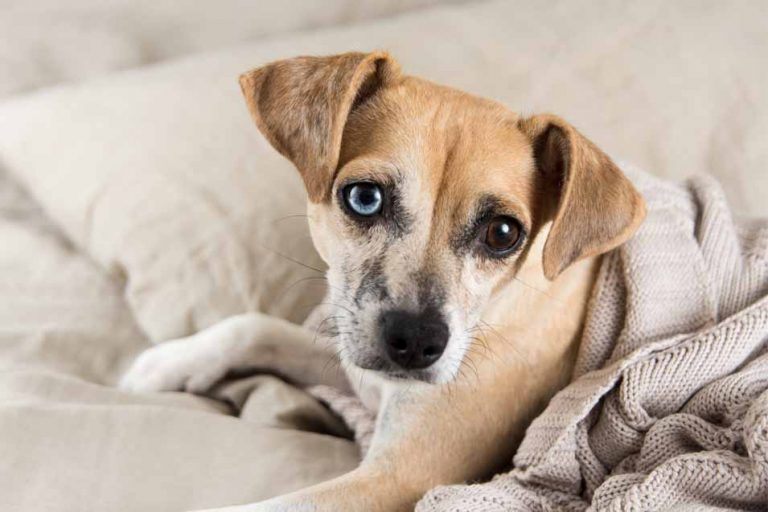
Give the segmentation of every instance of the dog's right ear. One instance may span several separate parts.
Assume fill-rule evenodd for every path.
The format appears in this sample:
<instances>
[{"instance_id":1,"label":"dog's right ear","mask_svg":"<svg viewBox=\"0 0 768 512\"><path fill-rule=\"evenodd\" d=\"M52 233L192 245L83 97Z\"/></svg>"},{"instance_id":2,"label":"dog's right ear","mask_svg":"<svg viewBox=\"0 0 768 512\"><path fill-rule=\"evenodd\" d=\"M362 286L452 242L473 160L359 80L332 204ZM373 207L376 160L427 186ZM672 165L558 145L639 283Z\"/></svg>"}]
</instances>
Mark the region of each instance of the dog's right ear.
<instances>
[{"instance_id":1,"label":"dog's right ear","mask_svg":"<svg viewBox=\"0 0 768 512\"><path fill-rule=\"evenodd\" d=\"M645 204L642 197L629 180L612 160L567 122L555 116L544 114L519 120L519 126L532 142L535 163L547 191L544 196L550 196L556 204L554 208L553 223L544 247L543 258L544 273L548 279L553 280L567 267L580 259L605 253L628 240L638 228L645 216Z\"/></svg>"},{"instance_id":2,"label":"dog's right ear","mask_svg":"<svg viewBox=\"0 0 768 512\"><path fill-rule=\"evenodd\" d=\"M326 57L300 57L274 62L241 75L240 84L250 112L258 128L276 150L294 163L302 177L311 202L320 202L330 198L331 182L338 163L343 131L350 112L372 97L379 89L398 81L399 71L396 63L386 52L349 53Z\"/></svg>"}]
</instances>

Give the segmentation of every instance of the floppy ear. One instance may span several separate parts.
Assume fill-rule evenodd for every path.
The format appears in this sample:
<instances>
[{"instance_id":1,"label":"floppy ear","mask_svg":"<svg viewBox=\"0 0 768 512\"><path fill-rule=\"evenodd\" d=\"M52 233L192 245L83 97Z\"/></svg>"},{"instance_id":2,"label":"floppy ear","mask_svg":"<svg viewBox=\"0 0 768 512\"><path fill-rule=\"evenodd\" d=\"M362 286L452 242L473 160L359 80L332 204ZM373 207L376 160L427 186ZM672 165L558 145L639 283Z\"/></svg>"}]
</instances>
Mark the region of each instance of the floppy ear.
<instances>
[{"instance_id":1,"label":"floppy ear","mask_svg":"<svg viewBox=\"0 0 768 512\"><path fill-rule=\"evenodd\" d=\"M311 202L319 202L329 198L332 179L338 163L343 130L350 112L369 99L381 88L396 81L399 75L397 64L385 53L349 53L326 57L299 57L275 62L240 75L240 84L251 114L258 128L276 150L293 162L301 174Z\"/></svg>"},{"instance_id":2,"label":"floppy ear","mask_svg":"<svg viewBox=\"0 0 768 512\"><path fill-rule=\"evenodd\" d=\"M538 115L519 121L520 128L532 141L535 162L549 197L557 197L553 221L543 252L543 264L545 276L552 281L571 264L583 258L607 252L628 240L639 226L645 216L645 205L643 199L626 177L610 158L569 124L556 116L548 115Z\"/></svg>"}]
</instances>

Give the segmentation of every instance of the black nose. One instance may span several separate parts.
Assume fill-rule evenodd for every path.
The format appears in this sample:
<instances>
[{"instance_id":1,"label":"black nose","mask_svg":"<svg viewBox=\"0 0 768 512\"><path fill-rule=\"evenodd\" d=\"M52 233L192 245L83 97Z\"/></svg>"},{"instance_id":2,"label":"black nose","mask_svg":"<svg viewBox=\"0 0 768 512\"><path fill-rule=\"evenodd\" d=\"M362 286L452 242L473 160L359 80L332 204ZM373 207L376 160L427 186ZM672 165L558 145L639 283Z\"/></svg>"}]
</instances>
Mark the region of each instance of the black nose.
<instances>
[{"instance_id":1,"label":"black nose","mask_svg":"<svg viewBox=\"0 0 768 512\"><path fill-rule=\"evenodd\" d=\"M432 310L427 310L421 313L413 313L395 310L383 313L381 317L381 338L386 352L393 362L405 369L423 369L437 361L443 353L447 344L449 336L449 328L438 311Z\"/></svg>"}]
</instances>

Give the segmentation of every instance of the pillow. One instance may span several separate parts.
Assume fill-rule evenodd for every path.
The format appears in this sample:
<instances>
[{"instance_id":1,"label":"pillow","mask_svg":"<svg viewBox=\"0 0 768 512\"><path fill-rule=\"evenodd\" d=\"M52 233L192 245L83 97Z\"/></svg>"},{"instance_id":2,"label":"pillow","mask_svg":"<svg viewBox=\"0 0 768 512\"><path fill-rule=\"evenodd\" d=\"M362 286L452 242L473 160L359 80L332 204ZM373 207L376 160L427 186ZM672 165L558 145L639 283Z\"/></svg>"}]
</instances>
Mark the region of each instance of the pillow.
<instances>
[{"instance_id":1,"label":"pillow","mask_svg":"<svg viewBox=\"0 0 768 512\"><path fill-rule=\"evenodd\" d=\"M232 314L257 309L298 322L322 298L323 288L315 278L323 266L313 249L306 227L304 191L296 172L261 139L248 116L236 80L238 71L249 66L244 62L228 64L214 58L201 67L193 63L155 71L128 74L102 82L48 92L7 104L2 110L2 164L23 181L42 206L76 244L116 276L125 279L127 298L140 324L153 341L187 335Z\"/></svg>"},{"instance_id":2,"label":"pillow","mask_svg":"<svg viewBox=\"0 0 768 512\"><path fill-rule=\"evenodd\" d=\"M103 74L111 70L130 68L206 49L220 48L246 40L294 31L382 17L439 3L456 2L460 0L367 0L361 3L354 0L284 0L277 2L254 2L247 0L218 0L214 2L179 2L175 0L80 0L5 0L0 11L0 96L33 89L44 85L79 80Z\"/></svg>"},{"instance_id":3,"label":"pillow","mask_svg":"<svg viewBox=\"0 0 768 512\"><path fill-rule=\"evenodd\" d=\"M279 57L386 48L402 63L404 71L498 99L523 112L554 111L568 119L617 159L624 157L657 174L675 178L706 170L719 176L738 207L754 212L766 212L768 144L763 136L768 124L768 101L758 47L768 51L768 36L761 29L762 18L746 7L730 10L727 18L716 7L688 9L665 4L660 9L638 6L632 18L621 8L566 3L554 9L540 3L501 1L436 9L367 24L253 43L156 67L127 72L81 85L46 91L0 105L0 162L19 178L75 243L116 275L125 277L127 297L142 327L156 341L193 332L231 314L256 309L299 322L322 295L322 281L312 268L321 265L306 233L304 194L296 172L264 141L250 121L237 84L239 73ZM664 27L673 22L684 29L672 37Z\"/></svg>"}]
</instances>

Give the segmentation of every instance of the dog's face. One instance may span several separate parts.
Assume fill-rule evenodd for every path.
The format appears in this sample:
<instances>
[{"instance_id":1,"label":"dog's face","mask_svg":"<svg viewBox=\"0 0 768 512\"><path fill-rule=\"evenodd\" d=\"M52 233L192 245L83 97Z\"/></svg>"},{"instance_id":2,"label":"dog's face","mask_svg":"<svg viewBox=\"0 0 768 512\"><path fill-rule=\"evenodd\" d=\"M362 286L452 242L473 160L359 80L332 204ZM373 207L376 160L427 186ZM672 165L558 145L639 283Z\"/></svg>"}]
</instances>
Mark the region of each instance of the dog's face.
<instances>
[{"instance_id":1,"label":"dog's face","mask_svg":"<svg viewBox=\"0 0 768 512\"><path fill-rule=\"evenodd\" d=\"M550 280L577 259L606 252L627 239L643 218L642 200L614 164L569 125L551 115L522 119L496 103L410 77L401 76L395 63L385 54L348 54L325 58L305 57L278 62L245 74L240 80L251 111L261 131L300 171L308 191L310 228L317 248L329 266L328 281L341 358L363 368L378 370L391 376L446 383L455 376L468 349L484 305L516 275L540 226L553 220L543 254L543 270Z\"/></svg>"}]
</instances>

